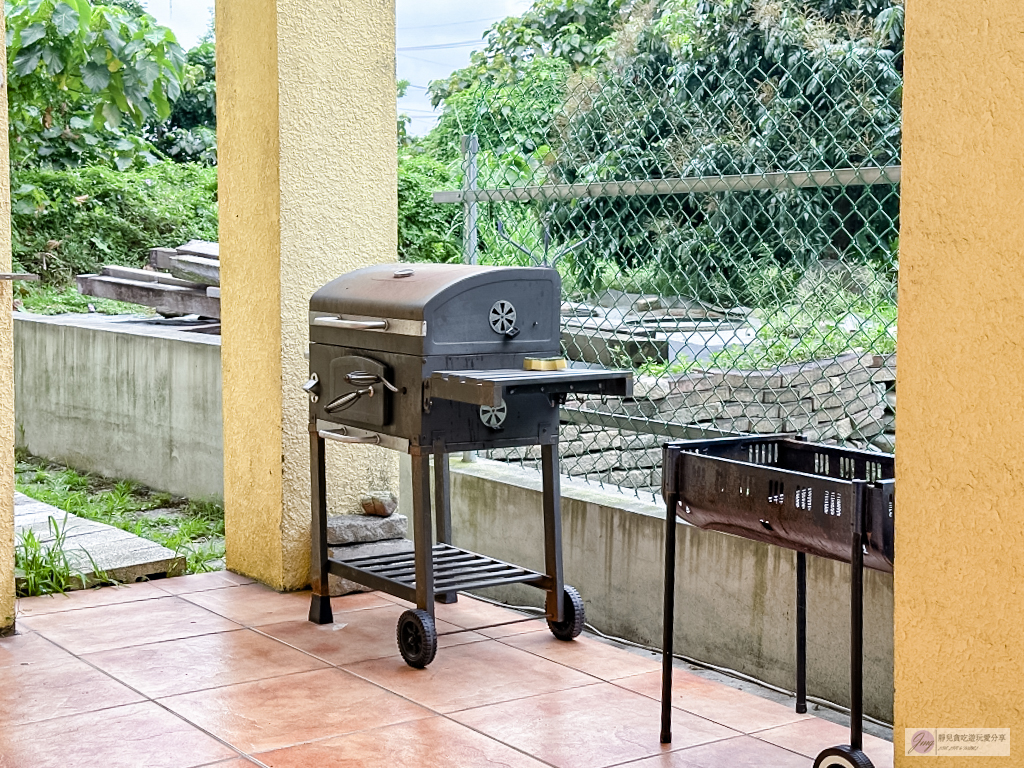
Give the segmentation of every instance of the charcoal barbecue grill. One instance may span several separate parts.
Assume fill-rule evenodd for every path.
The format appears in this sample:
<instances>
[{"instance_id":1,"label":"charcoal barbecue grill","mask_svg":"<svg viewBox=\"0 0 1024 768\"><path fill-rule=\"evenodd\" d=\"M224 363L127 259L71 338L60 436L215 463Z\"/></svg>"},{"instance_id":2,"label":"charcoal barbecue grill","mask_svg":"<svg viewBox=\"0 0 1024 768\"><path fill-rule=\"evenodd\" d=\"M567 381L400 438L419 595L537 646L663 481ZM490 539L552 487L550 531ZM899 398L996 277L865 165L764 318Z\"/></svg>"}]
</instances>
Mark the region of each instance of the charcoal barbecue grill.
<instances>
[{"instance_id":1,"label":"charcoal barbecue grill","mask_svg":"<svg viewBox=\"0 0 1024 768\"><path fill-rule=\"evenodd\" d=\"M818 754L813 768L871 768L872 764L862 750L863 568L892 573L894 560L894 456L810 443L789 436L769 435L671 442L664 446L663 486L666 514L662 714L661 742L671 742L671 701L676 531L676 521L685 521L703 529L721 531L796 551L797 712L806 713L806 554L851 563L851 744L831 747Z\"/></svg>"},{"instance_id":2,"label":"charcoal barbecue grill","mask_svg":"<svg viewBox=\"0 0 1024 768\"><path fill-rule=\"evenodd\" d=\"M345 274L318 290L310 300L310 377L304 387L310 398L312 513L311 622L332 623L328 581L330 573L417 604L398 620L399 651L410 666L425 667L436 655L435 601L455 602L457 591L520 583L546 590L546 618L554 636L571 641L583 628L585 607L577 591L563 583L558 452L559 408L569 394L627 396L633 392L630 372L560 367L560 277L554 268L421 264L410 266L380 265ZM545 571L541 573L452 546L447 453L532 445L542 446ZM414 552L343 560L328 557L325 449L327 440L380 446L411 455ZM433 455L436 544L432 531L430 459Z\"/></svg>"}]
</instances>

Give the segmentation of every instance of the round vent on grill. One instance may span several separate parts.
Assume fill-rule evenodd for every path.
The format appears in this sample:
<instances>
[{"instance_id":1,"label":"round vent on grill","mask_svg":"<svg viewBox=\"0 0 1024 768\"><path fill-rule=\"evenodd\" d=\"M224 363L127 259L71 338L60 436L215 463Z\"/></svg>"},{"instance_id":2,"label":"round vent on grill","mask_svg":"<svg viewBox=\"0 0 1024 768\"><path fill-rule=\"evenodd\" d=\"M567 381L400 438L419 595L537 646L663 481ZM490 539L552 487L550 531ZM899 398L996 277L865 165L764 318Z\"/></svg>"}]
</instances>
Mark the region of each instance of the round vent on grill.
<instances>
[{"instance_id":1,"label":"round vent on grill","mask_svg":"<svg viewBox=\"0 0 1024 768\"><path fill-rule=\"evenodd\" d=\"M516 311L514 306L509 302L505 300L498 300L492 307L489 314L489 319L490 325L493 331L499 334L504 335L508 333L515 327L516 321Z\"/></svg>"},{"instance_id":2,"label":"round vent on grill","mask_svg":"<svg viewBox=\"0 0 1024 768\"><path fill-rule=\"evenodd\" d=\"M506 419L507 413L507 405L503 399L499 407L481 406L479 410L480 418L484 425L491 429L496 430L500 429Z\"/></svg>"}]
</instances>

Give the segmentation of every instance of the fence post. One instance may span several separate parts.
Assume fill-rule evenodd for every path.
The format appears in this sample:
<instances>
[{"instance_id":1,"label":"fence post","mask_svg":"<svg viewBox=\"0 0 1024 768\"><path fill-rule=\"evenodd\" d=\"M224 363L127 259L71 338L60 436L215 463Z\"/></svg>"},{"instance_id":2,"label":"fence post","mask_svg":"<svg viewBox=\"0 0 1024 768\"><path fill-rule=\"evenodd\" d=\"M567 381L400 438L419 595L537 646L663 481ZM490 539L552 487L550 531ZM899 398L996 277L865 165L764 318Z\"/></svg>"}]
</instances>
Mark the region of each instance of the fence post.
<instances>
[{"instance_id":1,"label":"fence post","mask_svg":"<svg viewBox=\"0 0 1024 768\"><path fill-rule=\"evenodd\" d=\"M478 244L477 219L478 203L474 200L463 200L464 221L463 258L465 263L476 265ZM464 172L463 185L463 191L475 191L478 187L478 177L477 156L479 149L478 137L474 134L462 136L461 145ZM464 451L462 455L463 461L468 463L475 460L475 451ZM441 460L448 460L444 456Z\"/></svg>"},{"instance_id":2,"label":"fence post","mask_svg":"<svg viewBox=\"0 0 1024 768\"><path fill-rule=\"evenodd\" d=\"M478 205L475 200L463 200L464 222L463 253L464 262L468 264L476 264L478 243L477 230L477 217ZM464 174L463 183L463 192L474 191L478 188L478 177L477 156L479 149L478 137L474 135L463 135L461 142Z\"/></svg>"}]
</instances>

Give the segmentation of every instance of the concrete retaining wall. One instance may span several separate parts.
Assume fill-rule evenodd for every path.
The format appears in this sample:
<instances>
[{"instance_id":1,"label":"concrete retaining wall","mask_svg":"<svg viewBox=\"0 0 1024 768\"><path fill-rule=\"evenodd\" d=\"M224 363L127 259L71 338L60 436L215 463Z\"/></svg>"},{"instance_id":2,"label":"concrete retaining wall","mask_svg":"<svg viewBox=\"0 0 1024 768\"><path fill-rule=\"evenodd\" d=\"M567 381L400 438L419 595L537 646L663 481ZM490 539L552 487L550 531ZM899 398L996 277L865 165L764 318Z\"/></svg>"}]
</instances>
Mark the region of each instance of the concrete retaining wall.
<instances>
[{"instance_id":1,"label":"concrete retaining wall","mask_svg":"<svg viewBox=\"0 0 1024 768\"><path fill-rule=\"evenodd\" d=\"M140 322L138 318L85 315L43 316L15 313L16 444L31 453L106 476L131 479L160 490L194 498L223 496L223 460L221 406L220 337L186 332L171 326Z\"/></svg>"},{"instance_id":2,"label":"concrete retaining wall","mask_svg":"<svg viewBox=\"0 0 1024 768\"><path fill-rule=\"evenodd\" d=\"M724 534L678 525L676 652L743 672L788 690L795 688L795 553ZM579 589L586 603L588 622L607 633L660 647L662 611L664 510L633 498L571 483L562 478L565 580ZM454 544L541 571L543 539L540 474L484 459L468 464L452 459L452 479ZM848 705L849 673L849 566L808 556L808 694ZM893 604L892 577L868 570L865 588L865 706L868 714L892 722ZM516 586L490 590L484 594L509 603L541 606L543 593L530 587ZM409 487L408 462L404 462L403 489Z\"/></svg>"}]
</instances>

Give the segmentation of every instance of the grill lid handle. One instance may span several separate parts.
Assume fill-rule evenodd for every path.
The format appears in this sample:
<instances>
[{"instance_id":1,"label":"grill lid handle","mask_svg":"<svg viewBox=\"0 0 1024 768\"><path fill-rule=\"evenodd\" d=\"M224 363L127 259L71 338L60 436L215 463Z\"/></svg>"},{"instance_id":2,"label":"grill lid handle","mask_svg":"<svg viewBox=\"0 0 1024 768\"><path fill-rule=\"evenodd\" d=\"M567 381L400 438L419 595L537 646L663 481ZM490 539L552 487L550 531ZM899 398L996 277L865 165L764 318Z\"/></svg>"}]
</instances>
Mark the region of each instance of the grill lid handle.
<instances>
[{"instance_id":1,"label":"grill lid handle","mask_svg":"<svg viewBox=\"0 0 1024 768\"><path fill-rule=\"evenodd\" d=\"M335 328L346 330L388 330L388 321L383 319L379 320L348 320L337 317L321 316L313 319L312 325Z\"/></svg>"}]
</instances>

